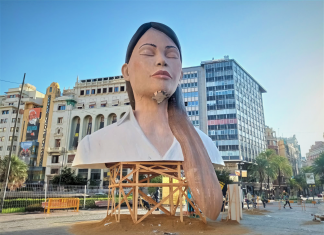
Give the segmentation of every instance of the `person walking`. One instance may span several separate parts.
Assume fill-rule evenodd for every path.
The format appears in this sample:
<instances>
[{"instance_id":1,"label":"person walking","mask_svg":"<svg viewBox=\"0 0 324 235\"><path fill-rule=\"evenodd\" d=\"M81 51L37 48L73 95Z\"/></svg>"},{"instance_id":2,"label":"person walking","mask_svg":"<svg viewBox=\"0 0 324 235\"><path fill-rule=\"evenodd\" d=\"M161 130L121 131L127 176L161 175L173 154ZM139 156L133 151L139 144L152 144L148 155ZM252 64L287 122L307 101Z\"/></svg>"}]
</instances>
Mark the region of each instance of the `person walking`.
<instances>
[{"instance_id":1,"label":"person walking","mask_svg":"<svg viewBox=\"0 0 324 235\"><path fill-rule=\"evenodd\" d=\"M248 192L247 196L247 200L246 201L248 209L249 209L249 204L252 203L252 196L250 192ZM252 206L253 206L253 205L252 204Z\"/></svg>"},{"instance_id":2,"label":"person walking","mask_svg":"<svg viewBox=\"0 0 324 235\"><path fill-rule=\"evenodd\" d=\"M256 208L257 203L257 199L255 195L252 195L252 199L251 199L253 207Z\"/></svg>"},{"instance_id":3,"label":"person walking","mask_svg":"<svg viewBox=\"0 0 324 235\"><path fill-rule=\"evenodd\" d=\"M261 200L263 204L264 208L265 208L266 205L265 205L267 201L266 196L265 198L265 194L263 191L261 195Z\"/></svg>"},{"instance_id":4,"label":"person walking","mask_svg":"<svg viewBox=\"0 0 324 235\"><path fill-rule=\"evenodd\" d=\"M292 208L289 201L289 194L285 192L284 195L284 199L286 202L283 207L286 208L284 207L288 204L291 210Z\"/></svg>"}]
</instances>

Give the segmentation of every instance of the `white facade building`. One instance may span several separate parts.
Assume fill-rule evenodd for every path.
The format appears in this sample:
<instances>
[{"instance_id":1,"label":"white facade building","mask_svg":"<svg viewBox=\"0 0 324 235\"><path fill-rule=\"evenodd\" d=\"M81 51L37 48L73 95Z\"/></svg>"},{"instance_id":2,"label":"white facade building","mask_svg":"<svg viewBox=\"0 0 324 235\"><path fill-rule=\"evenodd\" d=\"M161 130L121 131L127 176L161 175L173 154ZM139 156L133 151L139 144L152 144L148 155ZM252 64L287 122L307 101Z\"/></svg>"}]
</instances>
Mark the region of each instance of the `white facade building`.
<instances>
[{"instance_id":1,"label":"white facade building","mask_svg":"<svg viewBox=\"0 0 324 235\"><path fill-rule=\"evenodd\" d=\"M78 144L83 137L119 120L130 107L128 96L126 92L126 83L122 76L109 77L76 81L75 88L63 90L63 95L55 99L51 127L51 132L50 136L46 169L45 182L49 183L53 176L60 173L60 168L66 166L71 167L76 151ZM77 174L88 180L92 180L101 186L108 185L108 170L92 169L75 169Z\"/></svg>"},{"instance_id":2,"label":"white facade building","mask_svg":"<svg viewBox=\"0 0 324 235\"><path fill-rule=\"evenodd\" d=\"M18 156L19 144L23 130L21 130L23 113L24 106L26 102L32 102L39 105L42 105L42 100L45 95L41 92L37 91L35 86L28 84L24 84L21 101L20 107L21 113L18 109L19 96L20 96L21 85L17 88L11 88L7 90L6 95L0 97L0 158L9 155L9 153L14 126L15 122L16 114L19 111L14 140L12 154Z\"/></svg>"}]
</instances>

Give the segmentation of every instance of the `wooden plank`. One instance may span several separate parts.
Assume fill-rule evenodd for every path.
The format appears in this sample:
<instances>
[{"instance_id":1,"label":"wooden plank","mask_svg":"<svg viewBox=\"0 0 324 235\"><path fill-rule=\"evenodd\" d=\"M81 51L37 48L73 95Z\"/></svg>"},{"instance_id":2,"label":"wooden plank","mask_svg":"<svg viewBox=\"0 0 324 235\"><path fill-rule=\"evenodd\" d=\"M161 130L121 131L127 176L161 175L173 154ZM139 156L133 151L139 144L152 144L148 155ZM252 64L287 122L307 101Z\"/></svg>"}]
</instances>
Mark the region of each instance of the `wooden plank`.
<instances>
[{"instance_id":1,"label":"wooden plank","mask_svg":"<svg viewBox=\"0 0 324 235\"><path fill-rule=\"evenodd\" d=\"M126 196L124 191L121 187L121 191L122 193L124 198L126 198L125 203L126 201L127 208L128 208L133 221L135 224L134 216L128 201L127 198L127 196Z\"/></svg>"},{"instance_id":2,"label":"wooden plank","mask_svg":"<svg viewBox=\"0 0 324 235\"><path fill-rule=\"evenodd\" d=\"M121 204L126 200L129 200L127 198L134 190L132 188L126 196L126 198L124 198L122 199ZM117 209L116 207L114 211L113 209L111 213L115 212L116 208Z\"/></svg>"},{"instance_id":3,"label":"wooden plank","mask_svg":"<svg viewBox=\"0 0 324 235\"><path fill-rule=\"evenodd\" d=\"M197 211L200 216L205 224L207 224L206 218L201 214L199 208L196 207L188 197L182 190L181 188L181 190L183 194L186 198L189 204L190 202L191 206L196 210L194 211Z\"/></svg>"},{"instance_id":4,"label":"wooden plank","mask_svg":"<svg viewBox=\"0 0 324 235\"><path fill-rule=\"evenodd\" d=\"M135 197L133 199L134 208L134 212L135 216L134 215L135 221L136 223L137 221L137 216L138 212L137 214L138 204L138 191L139 187L138 183L139 179L139 172L136 172L135 175ZM138 169L139 168L139 164L136 164L136 168ZM134 182L134 177L133 180Z\"/></svg>"},{"instance_id":5,"label":"wooden plank","mask_svg":"<svg viewBox=\"0 0 324 235\"><path fill-rule=\"evenodd\" d=\"M139 189L139 194L150 203L154 205L159 204L151 198L146 195L145 193L140 190ZM162 205L157 208L161 209L165 214L170 215L172 214L166 209L166 208L165 209Z\"/></svg>"},{"instance_id":6,"label":"wooden plank","mask_svg":"<svg viewBox=\"0 0 324 235\"><path fill-rule=\"evenodd\" d=\"M172 194L173 190L173 186L172 188L173 181L171 180L173 180L170 176L169 179L169 183L171 183L171 185L169 187L169 198L170 210L172 214L174 206L173 201L173 192Z\"/></svg>"},{"instance_id":7,"label":"wooden plank","mask_svg":"<svg viewBox=\"0 0 324 235\"><path fill-rule=\"evenodd\" d=\"M182 197L182 190L179 186L179 195L178 199L180 203L180 221L183 222L183 212Z\"/></svg>"},{"instance_id":8,"label":"wooden plank","mask_svg":"<svg viewBox=\"0 0 324 235\"><path fill-rule=\"evenodd\" d=\"M184 187L188 185L187 183L136 183L121 183L120 185L123 187L131 187L135 186L144 187L164 187L171 186L175 187L182 186ZM119 184L115 184L108 187L112 188L119 187Z\"/></svg>"},{"instance_id":9,"label":"wooden plank","mask_svg":"<svg viewBox=\"0 0 324 235\"><path fill-rule=\"evenodd\" d=\"M157 173L161 175L163 175L167 177L171 177L172 178L177 179L177 178L171 175L166 174L162 171L153 169L149 169L149 168L142 165L139 165L140 167L149 171L151 171Z\"/></svg>"},{"instance_id":10,"label":"wooden plank","mask_svg":"<svg viewBox=\"0 0 324 235\"><path fill-rule=\"evenodd\" d=\"M145 219L148 215L152 214L153 211L157 208L165 201L169 198L167 197L166 197L163 199L157 204L148 212L135 223L137 224L141 222L141 221ZM178 190L180 189L178 188L177 188L172 192L174 193Z\"/></svg>"},{"instance_id":11,"label":"wooden plank","mask_svg":"<svg viewBox=\"0 0 324 235\"><path fill-rule=\"evenodd\" d=\"M138 171L140 169L136 169L132 171L120 180L121 183L123 181L131 175ZM133 175L133 177L134 177L134 176Z\"/></svg>"},{"instance_id":12,"label":"wooden plank","mask_svg":"<svg viewBox=\"0 0 324 235\"><path fill-rule=\"evenodd\" d=\"M121 206L121 191L123 190L121 186L119 188L119 201L118 205L119 203L118 208L119 206L118 215L118 222L120 222L120 218ZM120 180L122 177L122 171L123 165L121 162L120 169L120 173L119 171L120 175Z\"/></svg>"}]
</instances>

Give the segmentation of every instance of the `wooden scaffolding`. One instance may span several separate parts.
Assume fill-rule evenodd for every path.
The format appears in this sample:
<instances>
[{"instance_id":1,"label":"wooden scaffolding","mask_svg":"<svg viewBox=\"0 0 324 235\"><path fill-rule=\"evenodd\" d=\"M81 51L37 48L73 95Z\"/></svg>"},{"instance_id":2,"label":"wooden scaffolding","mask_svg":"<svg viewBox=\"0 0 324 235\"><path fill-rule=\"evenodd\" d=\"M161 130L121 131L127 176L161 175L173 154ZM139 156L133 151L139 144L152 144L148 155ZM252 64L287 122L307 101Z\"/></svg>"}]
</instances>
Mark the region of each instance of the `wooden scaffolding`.
<instances>
[{"instance_id":1,"label":"wooden scaffolding","mask_svg":"<svg viewBox=\"0 0 324 235\"><path fill-rule=\"evenodd\" d=\"M106 165L110 170L110 181L108 199L107 216L115 216L116 221L120 223L120 218L121 204L125 202L130 213L130 215L134 223L137 224L144 220L149 215L153 213L158 208L167 215L174 216L179 205L180 207L180 221L183 222L183 208L182 204L183 196L191 205L195 211L206 224L206 218L192 201L187 196L188 183L181 177L182 162L178 161L164 161L162 162L122 162L115 164ZM164 188L169 187L169 195L163 198L158 202L154 201L151 197L147 196L139 187L155 187ZM147 213L139 218L138 215L138 199L141 197L149 203L149 204L154 205ZM161 175L169 178L169 183L150 183L150 180ZM119 196L118 205L115 201L115 194L117 189L119 189ZM123 169L130 169L130 173L124 176L122 175ZM176 192L180 192L178 194L177 202L174 204L173 197ZM162 204L169 200L170 205L169 210ZM124 189L130 187L130 191L126 195ZM127 200L132 193L133 199ZM140 177L140 175L145 175L146 178ZM173 182L174 178L177 182ZM144 178L140 180L139 178Z\"/></svg>"}]
</instances>

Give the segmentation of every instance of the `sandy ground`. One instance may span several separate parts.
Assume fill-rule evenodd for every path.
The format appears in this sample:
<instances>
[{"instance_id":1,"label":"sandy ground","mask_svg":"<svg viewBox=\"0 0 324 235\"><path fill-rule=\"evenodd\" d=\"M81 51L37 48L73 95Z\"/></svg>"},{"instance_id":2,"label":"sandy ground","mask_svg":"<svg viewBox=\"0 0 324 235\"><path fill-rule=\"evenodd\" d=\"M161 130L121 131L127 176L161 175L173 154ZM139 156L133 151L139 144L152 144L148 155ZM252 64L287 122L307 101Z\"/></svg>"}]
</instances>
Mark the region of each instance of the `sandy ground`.
<instances>
[{"instance_id":1,"label":"sandy ground","mask_svg":"<svg viewBox=\"0 0 324 235\"><path fill-rule=\"evenodd\" d=\"M101 221L91 222L82 222L73 225L69 231L73 234L78 235L87 235L116 234L121 235L140 234L147 235L145 234L168 235L193 234L225 234L223 235L249 234L250 230L236 222L210 222L206 225L199 219L184 217L184 221L182 224L178 217L163 215L153 215L149 216L142 222L136 225L133 222L130 215L121 215L121 220L119 223L115 221L115 218L110 216Z\"/></svg>"}]
</instances>

